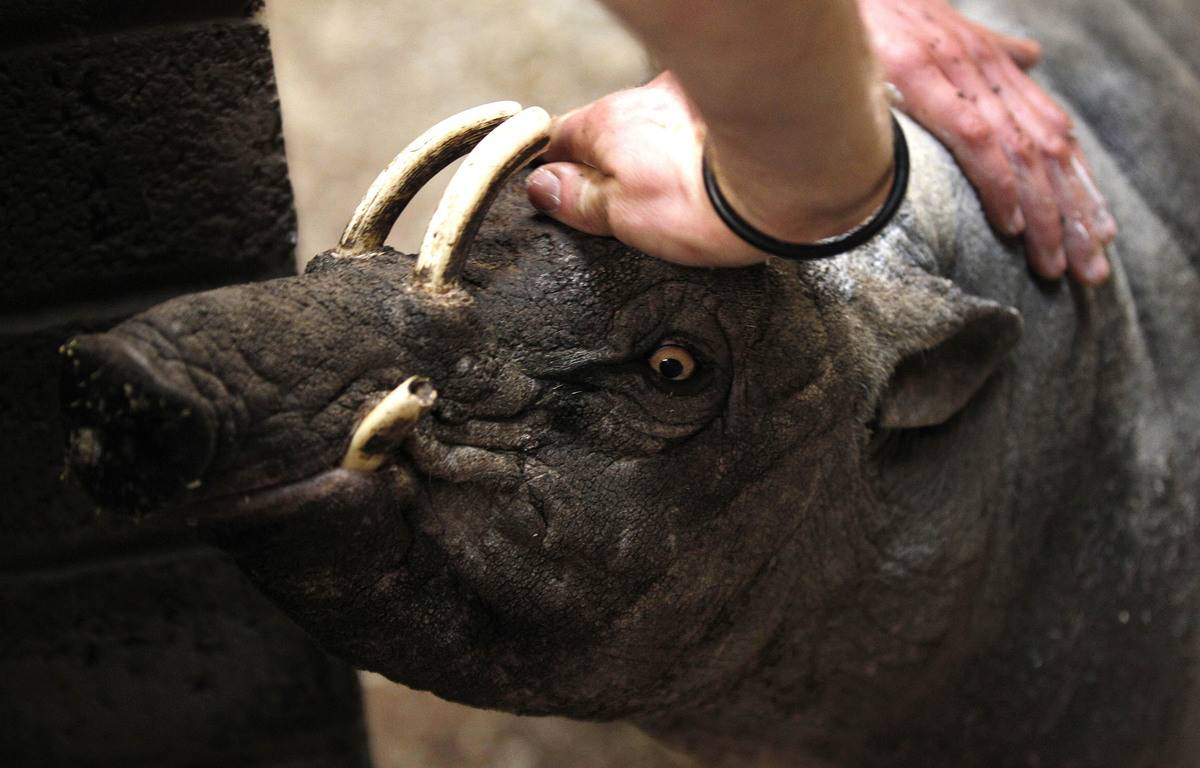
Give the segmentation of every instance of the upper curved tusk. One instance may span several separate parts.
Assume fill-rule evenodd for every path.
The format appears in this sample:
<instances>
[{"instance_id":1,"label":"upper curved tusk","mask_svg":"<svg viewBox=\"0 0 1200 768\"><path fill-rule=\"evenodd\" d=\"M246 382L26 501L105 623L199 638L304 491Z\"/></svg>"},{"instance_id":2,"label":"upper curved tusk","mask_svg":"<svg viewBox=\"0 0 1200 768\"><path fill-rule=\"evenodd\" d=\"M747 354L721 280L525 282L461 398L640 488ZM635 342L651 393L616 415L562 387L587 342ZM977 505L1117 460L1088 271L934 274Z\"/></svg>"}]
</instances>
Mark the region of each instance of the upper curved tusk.
<instances>
[{"instance_id":1,"label":"upper curved tusk","mask_svg":"<svg viewBox=\"0 0 1200 768\"><path fill-rule=\"evenodd\" d=\"M357 208L345 229L335 252L338 256L353 256L376 250L382 246L396 220L421 187L451 162L467 153L498 125L520 112L521 104L511 101L502 101L482 105L456 114L436 124L406 146L375 180Z\"/></svg>"},{"instance_id":2,"label":"upper curved tusk","mask_svg":"<svg viewBox=\"0 0 1200 768\"><path fill-rule=\"evenodd\" d=\"M427 378L413 375L384 398L359 424L353 433L349 447L341 463L341 468L372 473L385 461L387 451L410 433L419 418L432 408L437 398L437 392Z\"/></svg>"},{"instance_id":3,"label":"upper curved tusk","mask_svg":"<svg viewBox=\"0 0 1200 768\"><path fill-rule=\"evenodd\" d=\"M422 243L415 273L416 280L436 292L444 291L453 285L461 271L470 245L486 211L506 179L544 151L549 141L550 116L541 108L531 107L510 118L484 138L469 155L452 179L431 220Z\"/></svg>"}]
</instances>

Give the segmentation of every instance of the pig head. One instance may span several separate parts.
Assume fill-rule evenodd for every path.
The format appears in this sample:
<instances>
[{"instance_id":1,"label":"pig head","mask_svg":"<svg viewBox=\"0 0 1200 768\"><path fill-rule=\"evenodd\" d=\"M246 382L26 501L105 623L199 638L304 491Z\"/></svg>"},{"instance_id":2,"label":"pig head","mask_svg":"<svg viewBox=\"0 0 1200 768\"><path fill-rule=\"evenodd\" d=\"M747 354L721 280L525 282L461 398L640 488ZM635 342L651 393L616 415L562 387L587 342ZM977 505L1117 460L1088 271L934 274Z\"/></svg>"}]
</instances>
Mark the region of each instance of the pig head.
<instances>
[{"instance_id":1,"label":"pig head","mask_svg":"<svg viewBox=\"0 0 1200 768\"><path fill-rule=\"evenodd\" d=\"M762 697L745 693L769 675L787 713L789 742L824 741L840 730L859 731L895 704L858 690L850 679L873 669L873 692L942 677L969 644L989 521L980 516L949 517L880 497L880 464L897 453L896 434L939 429L982 400L1022 330L1014 309L963 292L935 272L908 215L855 258L720 271L670 265L535 216L512 184L494 206L467 263L428 270L419 259L384 248L378 231L313 260L303 276L175 298L100 335L78 337L65 348L64 397L71 429L70 469L105 505L186 517L231 552L260 587L329 648L359 666L457 701L527 713L635 719L667 732L681 715L748 698L760 703L722 714L749 739L766 739ZM368 464L347 460L356 428L404 381L422 404L402 428L370 435Z\"/></svg>"}]
</instances>

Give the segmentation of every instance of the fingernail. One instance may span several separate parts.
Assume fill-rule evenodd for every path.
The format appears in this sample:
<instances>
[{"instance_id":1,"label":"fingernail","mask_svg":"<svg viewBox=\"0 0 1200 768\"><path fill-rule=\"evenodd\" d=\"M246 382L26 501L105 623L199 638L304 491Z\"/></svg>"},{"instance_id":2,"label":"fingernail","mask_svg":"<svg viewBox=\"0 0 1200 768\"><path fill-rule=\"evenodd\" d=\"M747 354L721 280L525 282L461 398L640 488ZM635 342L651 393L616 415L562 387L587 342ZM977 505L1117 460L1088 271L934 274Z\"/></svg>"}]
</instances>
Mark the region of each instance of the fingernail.
<instances>
[{"instance_id":1,"label":"fingernail","mask_svg":"<svg viewBox=\"0 0 1200 768\"><path fill-rule=\"evenodd\" d=\"M1103 250L1097 250L1084 268L1085 278L1090 285L1098 285L1106 281L1110 274L1110 266Z\"/></svg>"},{"instance_id":2,"label":"fingernail","mask_svg":"<svg viewBox=\"0 0 1200 768\"><path fill-rule=\"evenodd\" d=\"M1013 212L1009 219L1009 225L1008 230L1010 234L1015 235L1019 234L1025 230L1026 225L1026 221L1022 211L1018 206Z\"/></svg>"},{"instance_id":3,"label":"fingernail","mask_svg":"<svg viewBox=\"0 0 1200 768\"><path fill-rule=\"evenodd\" d=\"M550 171L543 168L539 168L532 172L527 178L526 184L528 197L533 205L542 212L553 214L558 210L561 204L561 184L557 176Z\"/></svg>"},{"instance_id":4,"label":"fingernail","mask_svg":"<svg viewBox=\"0 0 1200 768\"><path fill-rule=\"evenodd\" d=\"M1080 240L1085 248L1091 239L1091 235L1086 227L1081 221L1075 220L1070 222L1070 231L1074 237Z\"/></svg>"},{"instance_id":5,"label":"fingernail","mask_svg":"<svg viewBox=\"0 0 1200 768\"><path fill-rule=\"evenodd\" d=\"M1056 250L1053 257L1054 269L1060 274L1066 269L1067 265L1066 255L1063 246L1060 245Z\"/></svg>"}]
</instances>

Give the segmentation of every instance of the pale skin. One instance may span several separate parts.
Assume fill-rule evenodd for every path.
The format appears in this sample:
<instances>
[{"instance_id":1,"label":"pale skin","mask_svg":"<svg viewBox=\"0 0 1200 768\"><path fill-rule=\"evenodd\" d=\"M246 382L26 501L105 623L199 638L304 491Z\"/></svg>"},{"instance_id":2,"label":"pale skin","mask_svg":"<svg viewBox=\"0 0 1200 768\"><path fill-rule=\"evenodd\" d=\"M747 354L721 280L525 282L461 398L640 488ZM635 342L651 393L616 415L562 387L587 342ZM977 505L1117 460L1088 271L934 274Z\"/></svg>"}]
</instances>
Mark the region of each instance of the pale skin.
<instances>
[{"instance_id":1,"label":"pale skin","mask_svg":"<svg viewBox=\"0 0 1200 768\"><path fill-rule=\"evenodd\" d=\"M942 0L813 0L807 2L691 0L604 0L668 70L643 87L615 93L556 119L546 164L529 177L529 196L535 206L565 223L592 234L609 235L653 255L687 265L742 266L769 258L731 233L712 210L700 179L701 158L705 152L728 199L759 230L785 241L811 242L846 232L873 215L886 195L892 178L893 149L885 78L903 94L901 107L947 144L976 188L989 219L1000 235L1024 238L1030 269L1043 278L1056 279L1067 273L1086 286L1105 282L1110 272L1103 248L1116 234L1115 224L1089 175L1066 113L1022 71L1036 63L1041 51L1035 42L1001 35L965 19Z\"/></svg>"}]
</instances>

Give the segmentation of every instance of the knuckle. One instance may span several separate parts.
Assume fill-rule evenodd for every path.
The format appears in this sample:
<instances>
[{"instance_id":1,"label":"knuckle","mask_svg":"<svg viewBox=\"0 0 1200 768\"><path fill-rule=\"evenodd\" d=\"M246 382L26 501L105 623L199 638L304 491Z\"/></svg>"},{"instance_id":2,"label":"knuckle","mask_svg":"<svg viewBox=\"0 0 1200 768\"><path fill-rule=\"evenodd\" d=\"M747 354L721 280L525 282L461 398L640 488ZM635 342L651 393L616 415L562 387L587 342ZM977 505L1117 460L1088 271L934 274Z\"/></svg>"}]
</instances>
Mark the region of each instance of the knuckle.
<instances>
[{"instance_id":1,"label":"knuckle","mask_svg":"<svg viewBox=\"0 0 1200 768\"><path fill-rule=\"evenodd\" d=\"M1031 211L1033 220L1037 229L1047 243L1051 243L1056 247L1061 245L1062 233L1062 218L1057 206L1057 201L1050 192L1040 185L1035 185L1039 188L1034 193L1036 205Z\"/></svg>"},{"instance_id":2,"label":"knuckle","mask_svg":"<svg viewBox=\"0 0 1200 768\"><path fill-rule=\"evenodd\" d=\"M970 110L962 112L957 119L956 130L965 142L973 146L978 147L987 143L991 140L994 134L992 127L978 112Z\"/></svg>"},{"instance_id":3,"label":"knuckle","mask_svg":"<svg viewBox=\"0 0 1200 768\"><path fill-rule=\"evenodd\" d=\"M1009 209L1019 201L1019 188L1016 176L1008 163L1003 163L997 171L993 180L993 190L996 198L1004 203L1005 209L1004 213L1009 213Z\"/></svg>"},{"instance_id":4,"label":"knuckle","mask_svg":"<svg viewBox=\"0 0 1200 768\"><path fill-rule=\"evenodd\" d=\"M970 57L971 53L968 47L964 45L957 35L948 35L936 49L938 53L943 60L948 60L956 64L960 64L964 58Z\"/></svg>"},{"instance_id":5,"label":"knuckle","mask_svg":"<svg viewBox=\"0 0 1200 768\"><path fill-rule=\"evenodd\" d=\"M991 44L989 36L982 33L977 29L969 26L961 25L953 29L952 37L964 55L978 61L988 55Z\"/></svg>"},{"instance_id":6,"label":"knuckle","mask_svg":"<svg viewBox=\"0 0 1200 768\"><path fill-rule=\"evenodd\" d=\"M607 127L613 120L620 110L619 102L624 94L618 93L596 101L588 111L586 118L586 123L589 128L596 129Z\"/></svg>"},{"instance_id":7,"label":"knuckle","mask_svg":"<svg viewBox=\"0 0 1200 768\"><path fill-rule=\"evenodd\" d=\"M1060 107L1055 104L1049 112L1048 119L1051 128L1060 134L1064 135L1068 135L1072 133L1074 129L1074 120Z\"/></svg>"},{"instance_id":8,"label":"knuckle","mask_svg":"<svg viewBox=\"0 0 1200 768\"><path fill-rule=\"evenodd\" d=\"M974 36L971 42L971 54L979 63L991 65L998 63L1005 57L995 43L991 40L978 36Z\"/></svg>"},{"instance_id":9,"label":"knuckle","mask_svg":"<svg viewBox=\"0 0 1200 768\"><path fill-rule=\"evenodd\" d=\"M575 213L580 220L588 224L592 229L605 230L609 228L609 210L610 202L607 195L594 184L587 182L580 187L577 197Z\"/></svg>"},{"instance_id":10,"label":"knuckle","mask_svg":"<svg viewBox=\"0 0 1200 768\"><path fill-rule=\"evenodd\" d=\"M931 61L930 56L926 49L912 41L906 41L889 47L883 57L885 66L893 79L901 80L913 77L927 67Z\"/></svg>"},{"instance_id":11,"label":"knuckle","mask_svg":"<svg viewBox=\"0 0 1200 768\"><path fill-rule=\"evenodd\" d=\"M1019 132L1010 138L1009 143L1009 148L1014 157L1023 165L1030 166L1035 162L1036 154L1036 148L1032 139L1025 132Z\"/></svg>"},{"instance_id":12,"label":"knuckle","mask_svg":"<svg viewBox=\"0 0 1200 768\"><path fill-rule=\"evenodd\" d=\"M1072 152L1070 144L1060 135L1052 133L1047 137L1042 148L1044 153L1057 162L1062 163L1066 161L1070 156Z\"/></svg>"}]
</instances>

